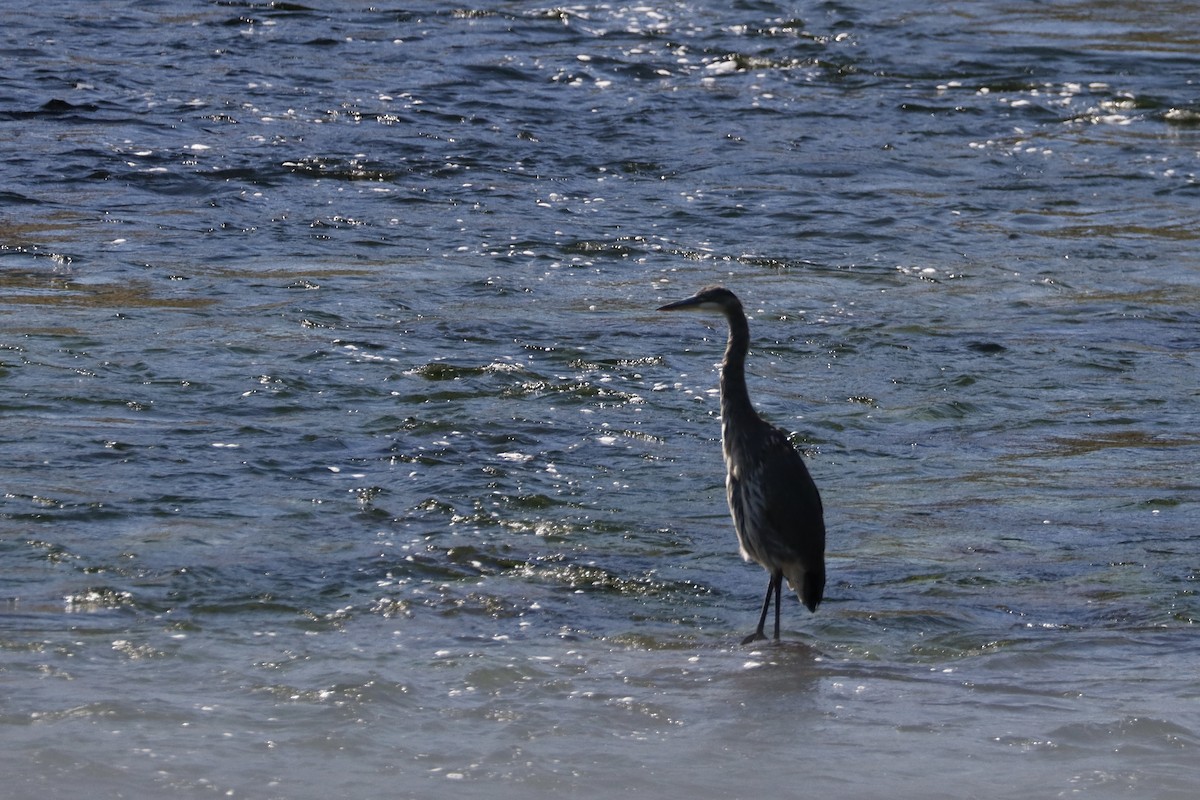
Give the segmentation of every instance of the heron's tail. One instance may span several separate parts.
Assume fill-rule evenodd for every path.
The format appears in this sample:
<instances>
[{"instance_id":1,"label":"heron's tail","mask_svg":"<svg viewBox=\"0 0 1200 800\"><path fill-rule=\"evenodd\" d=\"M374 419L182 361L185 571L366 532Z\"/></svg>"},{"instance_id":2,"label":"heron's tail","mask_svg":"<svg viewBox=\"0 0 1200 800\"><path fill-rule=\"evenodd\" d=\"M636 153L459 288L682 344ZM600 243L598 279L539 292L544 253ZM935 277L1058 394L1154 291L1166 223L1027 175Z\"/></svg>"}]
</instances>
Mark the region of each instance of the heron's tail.
<instances>
[{"instance_id":1,"label":"heron's tail","mask_svg":"<svg viewBox=\"0 0 1200 800\"><path fill-rule=\"evenodd\" d=\"M784 567L784 572L789 584L800 600L811 612L815 612L823 597L825 581L825 572L823 564L807 568L799 564L792 564Z\"/></svg>"}]
</instances>

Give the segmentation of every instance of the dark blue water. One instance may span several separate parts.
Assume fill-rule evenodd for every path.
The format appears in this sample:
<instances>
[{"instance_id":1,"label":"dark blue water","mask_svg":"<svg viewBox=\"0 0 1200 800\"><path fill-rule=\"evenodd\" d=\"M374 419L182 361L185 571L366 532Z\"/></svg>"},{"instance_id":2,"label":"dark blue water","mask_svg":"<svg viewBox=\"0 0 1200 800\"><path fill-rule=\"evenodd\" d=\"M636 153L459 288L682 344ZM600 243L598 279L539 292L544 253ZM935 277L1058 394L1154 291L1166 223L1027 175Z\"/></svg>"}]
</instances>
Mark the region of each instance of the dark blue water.
<instances>
[{"instance_id":1,"label":"dark blue water","mask_svg":"<svg viewBox=\"0 0 1200 800\"><path fill-rule=\"evenodd\" d=\"M1188 3L692 3L362 7L295 3L76 2L0 13L0 752L7 796L476 797L756 796L804 790L829 796L1189 798L1195 794L1198 528L1200 235L1200 10ZM725 330L652 310L712 282L733 287L751 314L750 391L764 415L794 433L825 499L830 573L826 603L812 616L789 598L782 645L744 648L767 576L738 558L724 499L715 374Z\"/></svg>"}]
</instances>

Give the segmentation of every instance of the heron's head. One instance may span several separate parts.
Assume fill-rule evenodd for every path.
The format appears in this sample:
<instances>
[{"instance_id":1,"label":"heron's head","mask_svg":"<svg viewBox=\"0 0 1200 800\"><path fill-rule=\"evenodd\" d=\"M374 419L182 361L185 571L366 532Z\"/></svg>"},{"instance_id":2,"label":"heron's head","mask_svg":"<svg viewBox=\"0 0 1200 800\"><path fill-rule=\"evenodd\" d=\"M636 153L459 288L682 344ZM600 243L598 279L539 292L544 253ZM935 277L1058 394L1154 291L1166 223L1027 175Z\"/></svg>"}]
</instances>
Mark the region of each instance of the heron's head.
<instances>
[{"instance_id":1,"label":"heron's head","mask_svg":"<svg viewBox=\"0 0 1200 800\"><path fill-rule=\"evenodd\" d=\"M710 286L701 290L696 294L688 298L661 306L656 310L663 311L686 310L695 310L722 313L728 315L733 311L741 309L741 303L733 292L721 286Z\"/></svg>"}]
</instances>

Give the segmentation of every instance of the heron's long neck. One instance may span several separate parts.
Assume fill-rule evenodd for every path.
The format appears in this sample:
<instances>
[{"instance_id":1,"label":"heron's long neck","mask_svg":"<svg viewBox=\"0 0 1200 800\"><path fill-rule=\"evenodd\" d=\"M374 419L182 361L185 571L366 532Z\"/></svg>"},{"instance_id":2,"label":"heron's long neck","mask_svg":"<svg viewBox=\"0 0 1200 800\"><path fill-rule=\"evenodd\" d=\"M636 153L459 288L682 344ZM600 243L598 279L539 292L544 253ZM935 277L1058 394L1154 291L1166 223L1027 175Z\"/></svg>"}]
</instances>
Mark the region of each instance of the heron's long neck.
<instances>
[{"instance_id":1,"label":"heron's long neck","mask_svg":"<svg viewBox=\"0 0 1200 800\"><path fill-rule=\"evenodd\" d=\"M745 361L749 346L749 329L747 321L743 313L729 314L729 336L721 372L720 386L722 419L727 423L732 419L758 419L750 401L745 380Z\"/></svg>"}]
</instances>

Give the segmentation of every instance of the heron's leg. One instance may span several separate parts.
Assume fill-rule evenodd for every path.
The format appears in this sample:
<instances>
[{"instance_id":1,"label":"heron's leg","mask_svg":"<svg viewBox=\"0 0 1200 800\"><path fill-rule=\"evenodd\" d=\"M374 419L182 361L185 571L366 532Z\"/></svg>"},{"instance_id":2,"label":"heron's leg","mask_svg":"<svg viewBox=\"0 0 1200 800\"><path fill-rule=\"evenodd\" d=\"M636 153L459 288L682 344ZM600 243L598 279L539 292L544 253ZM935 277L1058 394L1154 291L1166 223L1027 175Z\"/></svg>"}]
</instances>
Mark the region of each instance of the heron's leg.
<instances>
[{"instance_id":1,"label":"heron's leg","mask_svg":"<svg viewBox=\"0 0 1200 800\"><path fill-rule=\"evenodd\" d=\"M767 638L764 633L765 624L775 586L775 579L773 575L768 586L762 607L758 626L755 632L744 639L742 643L744 645Z\"/></svg>"},{"instance_id":2,"label":"heron's leg","mask_svg":"<svg viewBox=\"0 0 1200 800\"><path fill-rule=\"evenodd\" d=\"M778 573L772 576L771 585L774 591L775 616L774 623L774 639L777 643L780 639L781 596L781 591L783 579L782 573Z\"/></svg>"},{"instance_id":3,"label":"heron's leg","mask_svg":"<svg viewBox=\"0 0 1200 800\"><path fill-rule=\"evenodd\" d=\"M744 645L767 638L764 632L767 617L773 598L775 605L775 620L774 637L777 642L780 637L780 618L781 588L784 575L780 572L771 576L761 610L759 622L755 632L743 640L742 644Z\"/></svg>"}]
</instances>

